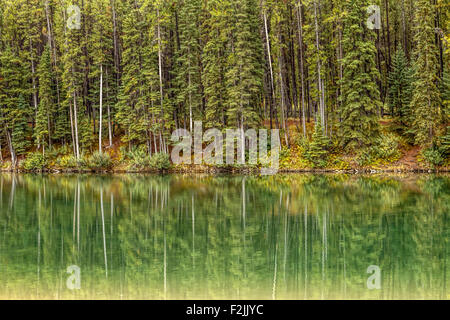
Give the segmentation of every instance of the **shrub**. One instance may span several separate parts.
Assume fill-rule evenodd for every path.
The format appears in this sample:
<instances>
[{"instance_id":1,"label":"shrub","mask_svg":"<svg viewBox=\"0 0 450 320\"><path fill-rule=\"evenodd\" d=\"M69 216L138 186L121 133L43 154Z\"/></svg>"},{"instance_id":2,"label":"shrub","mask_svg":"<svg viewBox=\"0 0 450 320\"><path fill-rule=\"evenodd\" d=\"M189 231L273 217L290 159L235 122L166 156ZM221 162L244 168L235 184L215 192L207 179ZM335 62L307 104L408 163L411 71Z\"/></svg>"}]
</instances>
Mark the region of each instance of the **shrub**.
<instances>
[{"instance_id":1,"label":"shrub","mask_svg":"<svg viewBox=\"0 0 450 320\"><path fill-rule=\"evenodd\" d=\"M390 162L395 161L399 159L401 155L399 148L399 140L395 134L390 133L384 134L378 138L373 146L360 150L357 159L357 163L361 166L373 164L377 161L386 161Z\"/></svg>"},{"instance_id":2,"label":"shrub","mask_svg":"<svg viewBox=\"0 0 450 320\"><path fill-rule=\"evenodd\" d=\"M392 134L393 133L389 133L379 137L375 146L374 147L374 156L378 159L386 160L397 159L399 158L401 154L399 150L399 141L396 135Z\"/></svg>"},{"instance_id":3,"label":"shrub","mask_svg":"<svg viewBox=\"0 0 450 320\"><path fill-rule=\"evenodd\" d=\"M430 148L424 150L422 153L423 158L430 164L434 166L439 166L443 164L444 163L444 159L441 153L438 149L434 147L430 147Z\"/></svg>"},{"instance_id":4,"label":"shrub","mask_svg":"<svg viewBox=\"0 0 450 320\"><path fill-rule=\"evenodd\" d=\"M23 169L27 170L28 171L40 171L45 170L48 164L48 160L46 156L41 153L37 152L35 153L31 153L26 159L23 163Z\"/></svg>"},{"instance_id":5,"label":"shrub","mask_svg":"<svg viewBox=\"0 0 450 320\"><path fill-rule=\"evenodd\" d=\"M113 162L109 154L105 153L95 152L92 156L88 158L87 163L84 165L86 166L90 169L96 171L102 171L111 169L113 166Z\"/></svg>"},{"instance_id":6,"label":"shrub","mask_svg":"<svg viewBox=\"0 0 450 320\"><path fill-rule=\"evenodd\" d=\"M75 156L71 155L67 155L69 156L64 156L60 158L58 158L57 163L58 166L64 169L74 169L79 167L79 163Z\"/></svg>"},{"instance_id":7,"label":"shrub","mask_svg":"<svg viewBox=\"0 0 450 320\"><path fill-rule=\"evenodd\" d=\"M151 168L157 170L162 171L170 169L171 166L170 157L168 154L162 153L155 153L150 159L149 164Z\"/></svg>"},{"instance_id":8,"label":"shrub","mask_svg":"<svg viewBox=\"0 0 450 320\"><path fill-rule=\"evenodd\" d=\"M151 167L150 162L151 159L143 148L138 148L128 153L127 156L129 159L129 168L135 170L144 170Z\"/></svg>"}]
</instances>

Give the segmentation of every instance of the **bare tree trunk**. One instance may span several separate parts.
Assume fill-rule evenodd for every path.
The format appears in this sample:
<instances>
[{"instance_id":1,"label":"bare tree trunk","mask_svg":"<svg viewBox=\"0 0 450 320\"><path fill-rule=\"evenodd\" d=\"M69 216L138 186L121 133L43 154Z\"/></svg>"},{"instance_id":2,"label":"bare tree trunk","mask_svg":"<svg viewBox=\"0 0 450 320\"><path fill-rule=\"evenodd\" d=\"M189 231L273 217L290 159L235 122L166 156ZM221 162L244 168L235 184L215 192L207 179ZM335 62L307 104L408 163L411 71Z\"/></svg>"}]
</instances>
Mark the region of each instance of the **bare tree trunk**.
<instances>
[{"instance_id":1,"label":"bare tree trunk","mask_svg":"<svg viewBox=\"0 0 450 320\"><path fill-rule=\"evenodd\" d=\"M50 15L48 3L48 0L46 0L45 5L46 20L47 24L48 34L48 43L51 54L53 57L53 66L52 66L56 73L57 63L57 59L56 46L55 46L53 41L54 41L52 33L52 28L50 19ZM57 92L57 103L59 109L60 103L60 95L59 82L57 74L55 73L56 86ZM67 11L63 10L63 16L65 22L66 20L66 12Z\"/></svg>"},{"instance_id":2,"label":"bare tree trunk","mask_svg":"<svg viewBox=\"0 0 450 320\"><path fill-rule=\"evenodd\" d=\"M285 142L287 147L289 147L289 138L288 127L286 123L285 104L285 93L284 80L282 70L282 66L284 63L282 56L281 50L280 50L278 62L279 69L280 85L281 101L281 105L282 123L285 135Z\"/></svg>"},{"instance_id":3,"label":"bare tree trunk","mask_svg":"<svg viewBox=\"0 0 450 320\"><path fill-rule=\"evenodd\" d=\"M321 74L321 69L322 67L320 57L320 46L319 33L318 18L317 5L318 7L317 1L314 1L314 12L315 26L316 46L318 58L317 64L318 80L317 78L318 83L319 97L319 106L320 114L322 125L326 124L325 123L325 112L324 99L323 86ZM325 131L325 127L324 125L324 129Z\"/></svg>"},{"instance_id":4,"label":"bare tree trunk","mask_svg":"<svg viewBox=\"0 0 450 320\"><path fill-rule=\"evenodd\" d=\"M116 79L117 87L119 84L119 72L120 67L119 54L117 28L117 20L115 6L115 0L112 0L111 3L112 10L113 24L113 33L114 53L114 63L116 75Z\"/></svg>"},{"instance_id":5,"label":"bare tree trunk","mask_svg":"<svg viewBox=\"0 0 450 320\"><path fill-rule=\"evenodd\" d=\"M389 11L389 1L387 0L385 0L385 4L386 20L387 43L388 55L388 61L387 70L390 71L391 69L391 49L390 30Z\"/></svg>"},{"instance_id":6,"label":"bare tree trunk","mask_svg":"<svg viewBox=\"0 0 450 320\"><path fill-rule=\"evenodd\" d=\"M108 129L109 143L109 148L111 148L113 143L112 138L112 131L111 112L110 107L109 100L107 103L108 125ZM107 100L108 100L109 93L109 88L108 81L107 79L105 86L106 84L106 88ZM108 69L107 67L105 71L106 73L106 77L108 80Z\"/></svg>"},{"instance_id":7,"label":"bare tree trunk","mask_svg":"<svg viewBox=\"0 0 450 320\"><path fill-rule=\"evenodd\" d=\"M193 118L192 101L192 95L190 90L189 88L189 105L190 129L191 134L193 131ZM190 71L188 71L188 85L191 89L191 76ZM189 70L190 70L190 65L189 66ZM190 62L188 63L190 64Z\"/></svg>"},{"instance_id":8,"label":"bare tree trunk","mask_svg":"<svg viewBox=\"0 0 450 320\"><path fill-rule=\"evenodd\" d=\"M38 107L38 101L36 83L36 79L35 74L36 72L34 58L32 42L31 37L29 40L31 59L32 78L33 96L33 101L34 105L35 113L36 114Z\"/></svg>"},{"instance_id":9,"label":"bare tree trunk","mask_svg":"<svg viewBox=\"0 0 450 320\"><path fill-rule=\"evenodd\" d=\"M8 144L11 156L12 167L15 168L17 163L17 160L16 155L12 141L11 133L9 129L6 129L7 139Z\"/></svg>"},{"instance_id":10,"label":"bare tree trunk","mask_svg":"<svg viewBox=\"0 0 450 320\"><path fill-rule=\"evenodd\" d=\"M73 113L74 121L74 130L75 138L74 136L75 144L75 154L77 159L81 158L80 157L79 143L78 132L78 114L77 109L76 94L74 90L73 97L73 101L74 115Z\"/></svg>"},{"instance_id":11,"label":"bare tree trunk","mask_svg":"<svg viewBox=\"0 0 450 320\"><path fill-rule=\"evenodd\" d=\"M303 36L303 19L302 14L303 16L302 7L303 7L302 0L299 0L297 13L298 17L297 21L298 23L298 29L300 53L300 64L301 84L301 88L302 92L301 93L302 97L301 106L301 112L303 131L305 138L307 133L306 130L306 125L305 102L305 92L304 69L304 59Z\"/></svg>"},{"instance_id":12,"label":"bare tree trunk","mask_svg":"<svg viewBox=\"0 0 450 320\"><path fill-rule=\"evenodd\" d=\"M266 42L267 52L269 64L270 78L270 86L271 92L270 96L271 102L270 100L271 109L270 113L271 123L271 129L272 127L272 120L273 112L272 107L274 100L274 77L273 70L271 53L270 44L269 33L268 31L267 16L265 11L263 7L263 13L264 25Z\"/></svg>"},{"instance_id":13,"label":"bare tree trunk","mask_svg":"<svg viewBox=\"0 0 450 320\"><path fill-rule=\"evenodd\" d=\"M165 125L164 116L164 106L163 85L162 64L162 51L161 34L160 23L159 8L157 8L157 20L158 18L157 25L158 49L158 55L159 75L160 92L161 106L161 112L162 126L161 130L163 130ZM161 137L160 135L161 143L162 141ZM160 144L160 150L162 146Z\"/></svg>"},{"instance_id":14,"label":"bare tree trunk","mask_svg":"<svg viewBox=\"0 0 450 320\"><path fill-rule=\"evenodd\" d=\"M103 65L101 65L100 68L100 93L99 112L99 152L101 155L102 151L102 134L103 114Z\"/></svg>"}]
</instances>

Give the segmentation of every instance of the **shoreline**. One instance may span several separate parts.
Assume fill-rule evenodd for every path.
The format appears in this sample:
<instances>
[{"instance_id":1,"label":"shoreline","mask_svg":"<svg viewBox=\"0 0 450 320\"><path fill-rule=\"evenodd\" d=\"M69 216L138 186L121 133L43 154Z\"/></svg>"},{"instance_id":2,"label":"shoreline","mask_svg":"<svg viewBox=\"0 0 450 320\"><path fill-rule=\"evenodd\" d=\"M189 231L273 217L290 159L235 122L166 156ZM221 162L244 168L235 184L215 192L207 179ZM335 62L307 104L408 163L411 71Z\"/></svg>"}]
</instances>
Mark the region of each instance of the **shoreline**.
<instances>
[{"instance_id":1,"label":"shoreline","mask_svg":"<svg viewBox=\"0 0 450 320\"><path fill-rule=\"evenodd\" d=\"M120 169L98 170L76 169L67 169L53 168L33 171L21 169L0 168L0 173L17 173L30 174L34 173L49 174L208 174L212 175L223 174L261 175L260 169L250 168L219 168L213 167L207 168L200 166L199 167L179 168L173 168L166 170L155 170L151 169L141 170ZM434 169L430 168L416 168L412 169L396 168L356 168L341 170L343 169L315 169L311 168L299 169L287 168L279 169L275 175L290 174L441 174L450 173L450 167L447 167Z\"/></svg>"}]
</instances>

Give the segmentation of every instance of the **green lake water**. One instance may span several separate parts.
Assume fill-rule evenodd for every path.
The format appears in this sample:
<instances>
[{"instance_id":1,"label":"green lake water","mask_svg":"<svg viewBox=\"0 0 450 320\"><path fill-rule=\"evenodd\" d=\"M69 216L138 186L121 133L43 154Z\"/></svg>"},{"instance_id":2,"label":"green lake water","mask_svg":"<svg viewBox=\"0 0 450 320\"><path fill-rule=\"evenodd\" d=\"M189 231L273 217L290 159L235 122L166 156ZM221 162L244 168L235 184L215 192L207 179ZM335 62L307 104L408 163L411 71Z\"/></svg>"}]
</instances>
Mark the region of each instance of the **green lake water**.
<instances>
[{"instance_id":1,"label":"green lake water","mask_svg":"<svg viewBox=\"0 0 450 320\"><path fill-rule=\"evenodd\" d=\"M421 299L450 299L448 266L449 246L450 178L446 176L417 175L357 176L335 175L287 175L264 177L172 175L168 176L125 175L22 175L0 174L0 299ZM79 266L79 276L67 272Z\"/></svg>"}]
</instances>

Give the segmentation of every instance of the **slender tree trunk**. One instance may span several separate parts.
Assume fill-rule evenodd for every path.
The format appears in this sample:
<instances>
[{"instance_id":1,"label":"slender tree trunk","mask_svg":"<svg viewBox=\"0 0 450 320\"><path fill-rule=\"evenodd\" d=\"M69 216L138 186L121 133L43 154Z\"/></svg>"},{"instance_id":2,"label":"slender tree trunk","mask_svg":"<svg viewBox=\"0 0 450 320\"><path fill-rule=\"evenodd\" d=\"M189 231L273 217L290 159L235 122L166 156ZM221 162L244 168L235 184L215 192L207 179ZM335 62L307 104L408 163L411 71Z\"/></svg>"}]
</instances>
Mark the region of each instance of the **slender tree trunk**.
<instances>
[{"instance_id":1,"label":"slender tree trunk","mask_svg":"<svg viewBox=\"0 0 450 320\"><path fill-rule=\"evenodd\" d=\"M387 71L389 72L391 69L391 48L390 31L389 12L389 0L385 0L385 4L386 20L386 26L387 42L388 58Z\"/></svg>"},{"instance_id":2,"label":"slender tree trunk","mask_svg":"<svg viewBox=\"0 0 450 320\"><path fill-rule=\"evenodd\" d=\"M111 148L113 143L112 138L112 129L111 114L109 97L109 93L108 68L106 68L105 71L106 79L105 83L106 91L107 107L108 125L108 130L109 144L109 148Z\"/></svg>"},{"instance_id":3,"label":"slender tree trunk","mask_svg":"<svg viewBox=\"0 0 450 320\"><path fill-rule=\"evenodd\" d=\"M12 140L11 133L9 129L6 129L7 140L11 156L11 160L13 169L16 167L17 161L15 150L13 145Z\"/></svg>"},{"instance_id":4,"label":"slender tree trunk","mask_svg":"<svg viewBox=\"0 0 450 320\"><path fill-rule=\"evenodd\" d=\"M322 64L321 66L320 51L320 43L318 19L318 5L317 1L314 1L314 14L315 26L316 48L318 57L317 66L318 77L317 81L318 81L319 98L320 114L321 120L323 127L324 133L325 131L325 110L324 99L323 86L321 74Z\"/></svg>"},{"instance_id":5,"label":"slender tree trunk","mask_svg":"<svg viewBox=\"0 0 450 320\"><path fill-rule=\"evenodd\" d=\"M29 39L29 43L30 49L31 59L32 79L33 95L33 99L35 115L36 115L38 107L37 87L36 86L36 72L34 58L32 42L31 38Z\"/></svg>"},{"instance_id":6,"label":"slender tree trunk","mask_svg":"<svg viewBox=\"0 0 450 320\"><path fill-rule=\"evenodd\" d=\"M284 80L282 72L282 67L284 63L281 50L280 49L278 63L279 69L280 85L281 101L281 105L282 123L285 135L285 142L287 147L289 147L289 136L288 127L286 123L285 104L285 91ZM279 37L281 38L281 29Z\"/></svg>"},{"instance_id":7,"label":"slender tree trunk","mask_svg":"<svg viewBox=\"0 0 450 320\"><path fill-rule=\"evenodd\" d=\"M103 113L103 65L101 65L100 68L100 95L99 100L100 98L99 107L99 153L102 153L102 141Z\"/></svg>"},{"instance_id":8,"label":"slender tree trunk","mask_svg":"<svg viewBox=\"0 0 450 320\"><path fill-rule=\"evenodd\" d=\"M273 114L274 92L274 78L272 60L271 54L270 41L268 29L267 18L265 11L263 7L263 14L264 24L266 43L267 52L269 65L270 77L270 91L271 89L270 98L270 124L271 130L273 127Z\"/></svg>"},{"instance_id":9,"label":"slender tree trunk","mask_svg":"<svg viewBox=\"0 0 450 320\"><path fill-rule=\"evenodd\" d=\"M56 46L54 45L54 41L52 33L52 27L50 19L50 13L48 4L48 0L46 0L45 5L46 20L47 24L48 34L48 43L52 57L53 57L53 63L52 67L55 72L55 78L57 93L57 104L59 110L60 104L60 92L58 76L56 72L57 68L57 59ZM66 20L66 12L67 11L63 10L63 16L65 22ZM64 27L64 33L66 32Z\"/></svg>"},{"instance_id":10,"label":"slender tree trunk","mask_svg":"<svg viewBox=\"0 0 450 320\"><path fill-rule=\"evenodd\" d=\"M298 25L298 30L300 54L299 56L300 64L301 86L301 93L302 97L301 106L301 116L302 120L303 132L305 138L307 133L306 130L306 125L305 102L305 90L304 67L304 57L303 34L303 14L302 9L303 7L302 0L299 0L298 3L297 13L298 17L297 21Z\"/></svg>"},{"instance_id":11,"label":"slender tree trunk","mask_svg":"<svg viewBox=\"0 0 450 320\"><path fill-rule=\"evenodd\" d=\"M190 89L189 90L189 111L190 127L190 131L192 134L193 130L193 118L192 101L192 94ZM191 88L191 75L190 71L189 71L188 72L188 84L189 88ZM190 70L190 60L189 62L189 70Z\"/></svg>"},{"instance_id":12,"label":"slender tree trunk","mask_svg":"<svg viewBox=\"0 0 450 320\"><path fill-rule=\"evenodd\" d=\"M118 88L119 84L120 65L119 54L119 50L117 26L117 19L115 5L115 0L112 0L111 3L112 10L113 26L113 36L114 56L114 62L116 77L116 85Z\"/></svg>"},{"instance_id":13,"label":"slender tree trunk","mask_svg":"<svg viewBox=\"0 0 450 320\"><path fill-rule=\"evenodd\" d=\"M74 90L73 97L73 105L74 115L73 113L74 121L74 128L75 138L74 136L75 144L75 154L77 159L80 159L79 139L78 134L78 115L77 108L76 93Z\"/></svg>"},{"instance_id":14,"label":"slender tree trunk","mask_svg":"<svg viewBox=\"0 0 450 320\"><path fill-rule=\"evenodd\" d=\"M164 114L164 105L163 84L163 80L162 59L162 49L161 34L160 21L159 8L157 8L157 26L158 48L158 57L159 75L160 95L161 111L162 127L160 131L160 143L161 141L160 150L162 147L162 139L161 135L162 135L161 131L164 130L165 125Z\"/></svg>"}]
</instances>

